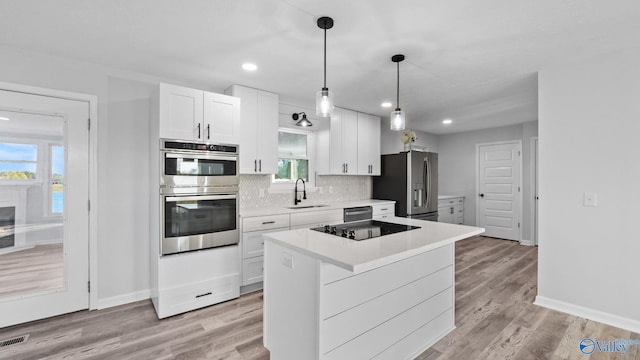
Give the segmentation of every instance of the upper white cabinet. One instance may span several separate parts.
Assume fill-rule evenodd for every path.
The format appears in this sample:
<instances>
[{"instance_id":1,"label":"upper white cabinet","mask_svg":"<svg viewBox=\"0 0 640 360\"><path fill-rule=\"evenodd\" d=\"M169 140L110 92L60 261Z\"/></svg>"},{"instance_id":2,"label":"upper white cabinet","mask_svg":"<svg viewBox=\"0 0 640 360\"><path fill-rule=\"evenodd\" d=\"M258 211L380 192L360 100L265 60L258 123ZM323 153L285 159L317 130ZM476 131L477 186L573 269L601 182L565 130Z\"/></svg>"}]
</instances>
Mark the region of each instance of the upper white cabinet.
<instances>
[{"instance_id":1,"label":"upper white cabinet","mask_svg":"<svg viewBox=\"0 0 640 360\"><path fill-rule=\"evenodd\" d=\"M380 118L373 116L344 109L336 108L330 120L329 128L318 131L318 173L322 174L345 175L380 175Z\"/></svg>"},{"instance_id":2,"label":"upper white cabinet","mask_svg":"<svg viewBox=\"0 0 640 360\"><path fill-rule=\"evenodd\" d=\"M358 172L359 175L380 175L380 158L381 153L380 146L380 118L368 114L358 113L357 122L357 143L358 148L357 152Z\"/></svg>"},{"instance_id":3,"label":"upper white cabinet","mask_svg":"<svg viewBox=\"0 0 640 360\"><path fill-rule=\"evenodd\" d=\"M278 94L237 85L233 85L224 92L241 99L242 107L240 127L242 135L239 141L240 149L240 174L274 174L277 170L278 132Z\"/></svg>"},{"instance_id":4,"label":"upper white cabinet","mask_svg":"<svg viewBox=\"0 0 640 360\"><path fill-rule=\"evenodd\" d=\"M189 140L233 144L238 144L240 132L240 99L233 97L184 87L160 83L159 119L160 123L159 134L161 138L184 140Z\"/></svg>"}]
</instances>

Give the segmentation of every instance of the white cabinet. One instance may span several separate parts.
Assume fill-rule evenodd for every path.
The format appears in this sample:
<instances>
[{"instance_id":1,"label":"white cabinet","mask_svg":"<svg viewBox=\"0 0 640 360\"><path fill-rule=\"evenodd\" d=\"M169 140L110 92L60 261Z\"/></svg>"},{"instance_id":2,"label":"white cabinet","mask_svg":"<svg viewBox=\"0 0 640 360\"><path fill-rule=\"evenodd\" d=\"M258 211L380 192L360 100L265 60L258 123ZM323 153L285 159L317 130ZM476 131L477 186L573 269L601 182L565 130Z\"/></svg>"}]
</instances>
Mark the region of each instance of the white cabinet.
<instances>
[{"instance_id":1,"label":"white cabinet","mask_svg":"<svg viewBox=\"0 0 640 360\"><path fill-rule=\"evenodd\" d=\"M381 153L380 146L380 118L368 114L358 113L357 116L357 151L358 175L380 175L380 157Z\"/></svg>"},{"instance_id":2,"label":"white cabinet","mask_svg":"<svg viewBox=\"0 0 640 360\"><path fill-rule=\"evenodd\" d=\"M237 85L232 85L224 93L240 98L242 107L240 126L242 136L239 141L240 149L240 174L273 174L277 171L278 123L278 94Z\"/></svg>"},{"instance_id":3,"label":"white cabinet","mask_svg":"<svg viewBox=\"0 0 640 360\"><path fill-rule=\"evenodd\" d=\"M261 288L259 283L263 281L263 265L264 243L263 234L273 232L289 230L289 214L274 215L244 218L242 225L242 279L241 286L257 284L251 291Z\"/></svg>"},{"instance_id":4,"label":"white cabinet","mask_svg":"<svg viewBox=\"0 0 640 360\"><path fill-rule=\"evenodd\" d=\"M376 204L372 205L372 216L374 220L383 220L395 216L395 202L388 202L390 203Z\"/></svg>"},{"instance_id":5,"label":"white cabinet","mask_svg":"<svg viewBox=\"0 0 640 360\"><path fill-rule=\"evenodd\" d=\"M329 129L322 129L318 131L318 153L317 168L319 174L346 175L380 175L380 118L345 109L336 108L330 120Z\"/></svg>"},{"instance_id":6,"label":"white cabinet","mask_svg":"<svg viewBox=\"0 0 640 360\"><path fill-rule=\"evenodd\" d=\"M447 196L439 199L438 204L438 222L450 223L455 224L464 224L464 196L460 196L456 197L452 196Z\"/></svg>"},{"instance_id":7,"label":"white cabinet","mask_svg":"<svg viewBox=\"0 0 640 360\"><path fill-rule=\"evenodd\" d=\"M233 144L238 144L240 132L240 99L234 97L183 87L161 83L159 99L159 137L164 138L192 141L200 141Z\"/></svg>"}]
</instances>

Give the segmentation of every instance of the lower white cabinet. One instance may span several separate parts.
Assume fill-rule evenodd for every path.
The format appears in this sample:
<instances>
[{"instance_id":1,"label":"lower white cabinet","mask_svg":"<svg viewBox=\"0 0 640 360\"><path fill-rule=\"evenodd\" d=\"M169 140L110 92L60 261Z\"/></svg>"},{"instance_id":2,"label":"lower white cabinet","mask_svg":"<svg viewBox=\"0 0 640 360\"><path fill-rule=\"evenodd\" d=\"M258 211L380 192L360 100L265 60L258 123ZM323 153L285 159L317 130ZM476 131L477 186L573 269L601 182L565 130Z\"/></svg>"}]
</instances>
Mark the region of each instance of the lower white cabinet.
<instances>
[{"instance_id":1,"label":"lower white cabinet","mask_svg":"<svg viewBox=\"0 0 640 360\"><path fill-rule=\"evenodd\" d=\"M388 202L390 203L376 204L372 205L372 215L374 220L382 220L396 216L395 215L395 202Z\"/></svg>"},{"instance_id":2,"label":"lower white cabinet","mask_svg":"<svg viewBox=\"0 0 640 360\"><path fill-rule=\"evenodd\" d=\"M264 242L262 235L268 233L289 230L289 214L280 214L278 215L273 215L254 217L248 217L243 219L242 248L242 267L241 286L259 284L252 289L253 290L261 288L260 284L263 280L263 264Z\"/></svg>"},{"instance_id":3,"label":"lower white cabinet","mask_svg":"<svg viewBox=\"0 0 640 360\"><path fill-rule=\"evenodd\" d=\"M451 196L448 196L439 198L438 205L438 222L450 223L455 224L464 224L464 196L459 196L455 197Z\"/></svg>"}]
</instances>

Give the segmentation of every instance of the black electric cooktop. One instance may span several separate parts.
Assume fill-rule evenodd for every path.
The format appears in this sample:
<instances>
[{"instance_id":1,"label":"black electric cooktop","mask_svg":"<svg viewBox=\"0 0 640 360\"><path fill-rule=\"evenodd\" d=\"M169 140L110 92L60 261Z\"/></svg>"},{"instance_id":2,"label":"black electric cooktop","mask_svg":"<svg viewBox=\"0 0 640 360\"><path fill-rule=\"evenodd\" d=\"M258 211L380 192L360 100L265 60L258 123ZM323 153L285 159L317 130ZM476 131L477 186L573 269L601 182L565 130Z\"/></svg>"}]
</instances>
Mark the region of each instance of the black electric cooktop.
<instances>
[{"instance_id":1,"label":"black electric cooktop","mask_svg":"<svg viewBox=\"0 0 640 360\"><path fill-rule=\"evenodd\" d=\"M337 225L327 225L319 227L311 228L311 230L322 232L333 235L347 238L358 241L401 232L408 231L421 228L417 226L407 225L385 222L374 220L366 220L364 221L350 222Z\"/></svg>"}]
</instances>

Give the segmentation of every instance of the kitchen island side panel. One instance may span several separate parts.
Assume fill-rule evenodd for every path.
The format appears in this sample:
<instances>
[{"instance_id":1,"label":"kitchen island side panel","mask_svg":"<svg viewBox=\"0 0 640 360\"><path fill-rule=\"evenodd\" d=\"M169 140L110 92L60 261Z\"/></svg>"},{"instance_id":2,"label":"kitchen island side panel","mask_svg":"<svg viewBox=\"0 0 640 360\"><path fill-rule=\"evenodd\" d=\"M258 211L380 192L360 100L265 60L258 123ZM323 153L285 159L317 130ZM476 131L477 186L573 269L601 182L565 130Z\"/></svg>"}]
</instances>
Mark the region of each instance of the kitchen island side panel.
<instances>
[{"instance_id":1,"label":"kitchen island side panel","mask_svg":"<svg viewBox=\"0 0 640 360\"><path fill-rule=\"evenodd\" d=\"M265 241L264 298L264 345L270 352L271 359L283 360L318 359L318 340L319 334L318 311L319 307L318 294L319 260L306 255L295 252L271 241Z\"/></svg>"}]
</instances>

